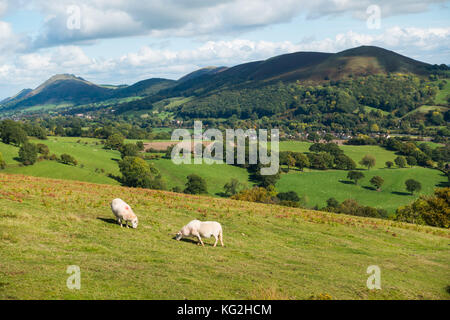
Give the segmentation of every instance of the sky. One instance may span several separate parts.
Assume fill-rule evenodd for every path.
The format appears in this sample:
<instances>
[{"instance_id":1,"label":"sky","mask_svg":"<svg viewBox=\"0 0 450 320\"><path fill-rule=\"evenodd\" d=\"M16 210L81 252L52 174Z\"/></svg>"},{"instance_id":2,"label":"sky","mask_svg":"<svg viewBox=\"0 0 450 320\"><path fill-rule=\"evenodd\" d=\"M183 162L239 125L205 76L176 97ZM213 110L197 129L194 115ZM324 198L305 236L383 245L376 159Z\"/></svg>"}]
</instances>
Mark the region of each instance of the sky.
<instances>
[{"instance_id":1,"label":"sky","mask_svg":"<svg viewBox=\"0 0 450 320\"><path fill-rule=\"evenodd\" d=\"M428 1L408 0L187 0L0 0L0 100L13 95L25 88L35 88L54 74L73 73L97 84L132 84L138 81L156 77L177 79L188 73L207 66L231 66L251 61L267 59L280 54L302 51L336 52L363 45L375 45L391 50L418 60L434 64L450 64L450 0L432 0Z\"/></svg>"}]
</instances>

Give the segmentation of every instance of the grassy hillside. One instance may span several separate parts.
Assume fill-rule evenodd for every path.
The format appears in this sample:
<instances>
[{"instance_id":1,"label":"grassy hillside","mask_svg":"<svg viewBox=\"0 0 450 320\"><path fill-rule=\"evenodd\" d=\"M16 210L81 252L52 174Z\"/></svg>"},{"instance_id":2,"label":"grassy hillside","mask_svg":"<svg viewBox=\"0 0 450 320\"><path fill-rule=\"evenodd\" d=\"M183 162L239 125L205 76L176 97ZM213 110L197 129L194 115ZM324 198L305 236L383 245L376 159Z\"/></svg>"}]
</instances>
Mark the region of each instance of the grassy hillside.
<instances>
[{"instance_id":1,"label":"grassy hillside","mask_svg":"<svg viewBox=\"0 0 450 320\"><path fill-rule=\"evenodd\" d=\"M48 145L51 154L55 154L59 156L64 153L70 154L76 158L79 164L77 167L60 164L55 161L47 161L39 162L32 166L25 167L21 166L15 159L18 155L18 148L13 146L0 143L0 151L4 156L8 166L5 172L22 174L41 177L58 178L108 184L119 184L116 180L107 177L107 173L119 174L117 162L120 158L120 153L116 151L104 150L97 139L60 137L49 137L49 140L33 140L32 143L42 143ZM102 168L105 172L99 172Z\"/></svg>"},{"instance_id":2,"label":"grassy hillside","mask_svg":"<svg viewBox=\"0 0 450 320\"><path fill-rule=\"evenodd\" d=\"M361 186L357 187L349 183L346 178L347 171L308 171L301 173L297 171L292 171L288 174L283 174L277 185L278 192L294 191L308 199L307 206L312 208L316 205L325 206L326 200L333 197L340 201L351 198L357 200L362 204L383 208L392 213L401 205L411 202L415 197L405 194L404 182L411 177L419 181L423 184L422 194L431 194L436 186L444 184L447 180L439 171L422 168L393 169L389 170L384 168L385 161L394 161L396 155L392 152L377 146L341 146L344 152L358 163L365 154L373 154L377 160L377 165L371 171L363 170L366 177L360 182ZM118 185L117 181L107 176L109 172L114 175L120 175L117 162L120 158L120 152L103 149L99 139L64 137L50 137L45 141L31 140L35 143L43 143L49 146L50 153L58 155L67 153L75 157L79 163L77 167L60 164L55 161L44 161L28 167L20 166L16 159L18 155L18 148L0 143L0 151L3 155L8 166L5 172L40 177L74 180L103 184ZM253 185L246 170L241 168L225 165L175 165L169 159L152 160L156 168L160 171L167 188L171 189L176 186L184 189L186 178L189 174L197 174L206 180L209 195L218 196L223 190L224 184L235 178L248 187ZM307 152L311 143L294 141L282 141L279 149L303 152ZM382 192L371 191L369 181L375 174L385 178L385 184ZM127 140L127 143L135 143L137 140Z\"/></svg>"},{"instance_id":3,"label":"grassy hillside","mask_svg":"<svg viewBox=\"0 0 450 320\"><path fill-rule=\"evenodd\" d=\"M447 96L449 96L450 94L450 81L447 80L447 82L442 90L439 90L437 94L436 93L435 103L445 105L449 106L448 105Z\"/></svg>"},{"instance_id":4,"label":"grassy hillside","mask_svg":"<svg viewBox=\"0 0 450 320\"><path fill-rule=\"evenodd\" d=\"M397 208L413 201L418 195L411 196L405 189L405 181L409 179L414 179L420 181L422 185L422 194L432 194L434 189L439 186L443 186L447 184L447 179L440 171L418 167L414 168L398 169L374 169L361 171L365 176L357 186L347 179L347 171L314 171L301 173L297 171L292 171L288 174L283 174L276 186L278 191L283 192L294 190L300 195L306 195L308 201L307 205L310 207L317 205L320 207L326 206L326 200L333 197L339 201L343 201L347 199L354 199L363 205L386 209L393 214ZM381 192L373 190L369 181L374 176L381 176L385 181Z\"/></svg>"},{"instance_id":5,"label":"grassy hillside","mask_svg":"<svg viewBox=\"0 0 450 320\"><path fill-rule=\"evenodd\" d=\"M55 180L0 174L0 299L265 299L307 299L312 295L327 293L336 299L449 299L448 280L450 275L449 230L403 224L373 219L366 219L275 206L146 190ZM171 238L179 228L194 218L220 221L223 225L225 247L212 248L210 238L203 249L191 241L176 241ZM113 222L109 204L111 199L119 196L132 205L141 220L138 229L122 229ZM369 265L378 265L381 269L381 291L369 291L366 287L367 277L366 270ZM68 265L78 265L81 270L81 290L70 291L66 286Z\"/></svg>"}]
</instances>

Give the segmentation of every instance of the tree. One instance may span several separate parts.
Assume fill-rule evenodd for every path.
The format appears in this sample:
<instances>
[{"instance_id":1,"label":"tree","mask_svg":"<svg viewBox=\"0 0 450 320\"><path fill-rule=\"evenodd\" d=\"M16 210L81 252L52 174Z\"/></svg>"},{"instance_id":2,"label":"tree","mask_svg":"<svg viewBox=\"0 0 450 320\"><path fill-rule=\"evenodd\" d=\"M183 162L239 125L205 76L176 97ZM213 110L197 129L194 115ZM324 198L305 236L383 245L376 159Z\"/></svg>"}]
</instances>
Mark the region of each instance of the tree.
<instances>
[{"instance_id":1,"label":"tree","mask_svg":"<svg viewBox=\"0 0 450 320\"><path fill-rule=\"evenodd\" d=\"M151 165L147 164L143 159L136 157L126 157L121 161L119 163L119 168L122 174L122 181L125 186L132 187L155 189L163 189L164 185L161 179L161 176L158 170Z\"/></svg>"},{"instance_id":2,"label":"tree","mask_svg":"<svg viewBox=\"0 0 450 320\"><path fill-rule=\"evenodd\" d=\"M125 144L120 147L120 151L122 159L123 158L128 156L130 157L134 157L138 156L139 152L139 149L137 145L135 144L131 144L131 143L129 144Z\"/></svg>"},{"instance_id":3,"label":"tree","mask_svg":"<svg viewBox=\"0 0 450 320\"><path fill-rule=\"evenodd\" d=\"M313 133L308 134L308 140L315 142L319 142L320 140L320 136L315 132L311 132Z\"/></svg>"},{"instance_id":4,"label":"tree","mask_svg":"<svg viewBox=\"0 0 450 320\"><path fill-rule=\"evenodd\" d=\"M334 140L335 138L336 137L331 134L327 133L324 137L324 139L326 142L330 142Z\"/></svg>"},{"instance_id":5,"label":"tree","mask_svg":"<svg viewBox=\"0 0 450 320\"><path fill-rule=\"evenodd\" d=\"M58 162L68 165L72 165L76 166L78 163L76 159L72 156L68 154L62 154L59 159Z\"/></svg>"},{"instance_id":6,"label":"tree","mask_svg":"<svg viewBox=\"0 0 450 320\"><path fill-rule=\"evenodd\" d=\"M416 158L412 156L408 156L406 159L408 165L411 166L416 166L418 163Z\"/></svg>"},{"instance_id":7,"label":"tree","mask_svg":"<svg viewBox=\"0 0 450 320\"><path fill-rule=\"evenodd\" d=\"M402 168L406 167L406 158L402 156L398 156L394 161L397 166L397 167Z\"/></svg>"},{"instance_id":8,"label":"tree","mask_svg":"<svg viewBox=\"0 0 450 320\"><path fill-rule=\"evenodd\" d=\"M232 196L236 194L243 188L243 184L238 180L234 178L231 179L231 180L224 185L224 192L226 196Z\"/></svg>"},{"instance_id":9,"label":"tree","mask_svg":"<svg viewBox=\"0 0 450 320\"><path fill-rule=\"evenodd\" d=\"M41 143L37 144L38 152L38 153L43 155L44 157L48 157L48 156L50 152L49 147L47 145Z\"/></svg>"},{"instance_id":10,"label":"tree","mask_svg":"<svg viewBox=\"0 0 450 320\"><path fill-rule=\"evenodd\" d=\"M407 191L408 191L412 194L414 194L414 192L418 192L420 191L422 187L421 183L413 179L408 179L405 183Z\"/></svg>"},{"instance_id":11,"label":"tree","mask_svg":"<svg viewBox=\"0 0 450 320\"><path fill-rule=\"evenodd\" d=\"M1 138L3 143L8 144L12 144L18 146L22 145L24 143L28 140L27 134L23 128L22 128L21 124L12 120L4 120L0 126Z\"/></svg>"},{"instance_id":12,"label":"tree","mask_svg":"<svg viewBox=\"0 0 450 320\"><path fill-rule=\"evenodd\" d=\"M444 228L450 228L450 188L437 188L435 192L434 196L422 196L411 204L406 206L400 207L396 212L396 220L410 223L425 224L432 226Z\"/></svg>"},{"instance_id":13,"label":"tree","mask_svg":"<svg viewBox=\"0 0 450 320\"><path fill-rule=\"evenodd\" d=\"M365 155L361 161L360 162L361 165L367 167L368 170L376 165L376 160L374 156L370 155Z\"/></svg>"},{"instance_id":14,"label":"tree","mask_svg":"<svg viewBox=\"0 0 450 320\"><path fill-rule=\"evenodd\" d=\"M108 149L119 150L121 146L122 146L124 142L124 137L119 133L115 133L117 134L113 134L108 137L105 143L105 148Z\"/></svg>"},{"instance_id":15,"label":"tree","mask_svg":"<svg viewBox=\"0 0 450 320\"><path fill-rule=\"evenodd\" d=\"M297 193L293 191L288 191L290 192L285 192L279 193L277 194L277 198L281 201L298 202L300 201L300 198Z\"/></svg>"},{"instance_id":16,"label":"tree","mask_svg":"<svg viewBox=\"0 0 450 320\"><path fill-rule=\"evenodd\" d=\"M191 194L205 194L207 193L207 189L206 182L204 179L199 176L195 174L192 174L187 177L186 189L185 187L184 193Z\"/></svg>"},{"instance_id":17,"label":"tree","mask_svg":"<svg viewBox=\"0 0 450 320\"><path fill-rule=\"evenodd\" d=\"M4 159L3 160L3 156L1 152L0 155L0 170L2 170L6 168L6 163Z\"/></svg>"},{"instance_id":18,"label":"tree","mask_svg":"<svg viewBox=\"0 0 450 320\"><path fill-rule=\"evenodd\" d=\"M395 165L394 164L392 161L388 161L384 164L386 164L386 167L390 169L391 168Z\"/></svg>"},{"instance_id":19,"label":"tree","mask_svg":"<svg viewBox=\"0 0 450 320\"><path fill-rule=\"evenodd\" d=\"M137 141L136 144L137 148L138 146L139 151L144 151L145 147L143 141Z\"/></svg>"},{"instance_id":20,"label":"tree","mask_svg":"<svg viewBox=\"0 0 450 320\"><path fill-rule=\"evenodd\" d=\"M384 179L382 177L378 176L374 176L370 181L370 183L378 190L376 191L380 191L382 186L384 183Z\"/></svg>"},{"instance_id":21,"label":"tree","mask_svg":"<svg viewBox=\"0 0 450 320\"><path fill-rule=\"evenodd\" d=\"M327 207L330 208L337 208L339 206L339 202L333 197L327 200Z\"/></svg>"},{"instance_id":22,"label":"tree","mask_svg":"<svg viewBox=\"0 0 450 320\"><path fill-rule=\"evenodd\" d=\"M287 162L288 170L289 172L290 168L295 166L296 162L295 158L291 155L289 155L291 154L287 155Z\"/></svg>"},{"instance_id":23,"label":"tree","mask_svg":"<svg viewBox=\"0 0 450 320\"><path fill-rule=\"evenodd\" d=\"M37 160L38 153L38 149L36 145L34 144L28 143L24 143L19 150L19 161L25 165L33 165Z\"/></svg>"},{"instance_id":24,"label":"tree","mask_svg":"<svg viewBox=\"0 0 450 320\"><path fill-rule=\"evenodd\" d=\"M56 134L54 135L61 136L65 136L66 134L65 129L60 125L58 125L55 129L54 133Z\"/></svg>"},{"instance_id":25,"label":"tree","mask_svg":"<svg viewBox=\"0 0 450 320\"><path fill-rule=\"evenodd\" d=\"M301 171L303 171L305 167L309 167L310 165L310 163L308 157L304 154L299 152L294 154L295 162L295 166Z\"/></svg>"},{"instance_id":26,"label":"tree","mask_svg":"<svg viewBox=\"0 0 450 320\"><path fill-rule=\"evenodd\" d=\"M380 130L378 125L374 123L374 125L373 123L370 127L370 131L373 132L379 132Z\"/></svg>"},{"instance_id":27,"label":"tree","mask_svg":"<svg viewBox=\"0 0 450 320\"><path fill-rule=\"evenodd\" d=\"M232 199L237 200L248 201L252 202L265 203L274 203L275 195L275 191L270 189L272 188L267 189L262 187L252 187L254 188L250 189L243 190L237 194L231 197Z\"/></svg>"},{"instance_id":28,"label":"tree","mask_svg":"<svg viewBox=\"0 0 450 320\"><path fill-rule=\"evenodd\" d=\"M351 171L347 173L347 178L353 181L354 181L355 185L357 185L359 180L363 179L365 177L363 173L358 171Z\"/></svg>"},{"instance_id":29,"label":"tree","mask_svg":"<svg viewBox=\"0 0 450 320\"><path fill-rule=\"evenodd\" d=\"M337 155L334 161L336 169L345 170L352 170L356 169L356 163L351 158L344 154L341 154Z\"/></svg>"},{"instance_id":30,"label":"tree","mask_svg":"<svg viewBox=\"0 0 450 320\"><path fill-rule=\"evenodd\" d=\"M309 163L310 161L310 167L316 169L320 170L324 170L333 168L334 162L334 156L329 153L325 152L321 152L319 153L308 153Z\"/></svg>"}]
</instances>

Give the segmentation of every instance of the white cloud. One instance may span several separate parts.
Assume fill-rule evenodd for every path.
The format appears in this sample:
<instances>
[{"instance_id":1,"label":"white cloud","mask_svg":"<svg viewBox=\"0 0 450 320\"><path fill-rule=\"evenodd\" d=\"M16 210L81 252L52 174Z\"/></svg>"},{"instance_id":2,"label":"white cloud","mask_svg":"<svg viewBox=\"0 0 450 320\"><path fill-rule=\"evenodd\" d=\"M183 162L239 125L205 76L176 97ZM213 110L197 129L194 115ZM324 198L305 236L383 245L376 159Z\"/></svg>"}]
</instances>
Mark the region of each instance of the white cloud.
<instances>
[{"instance_id":1,"label":"white cloud","mask_svg":"<svg viewBox=\"0 0 450 320\"><path fill-rule=\"evenodd\" d=\"M302 51L336 52L362 45L373 45L380 46L419 60L427 60L431 53L437 54L443 53L448 60L450 49L450 27L444 28L406 28L394 27L377 34L364 34L351 31L337 35L332 38L305 40L299 43L294 43L287 41L274 42L266 41L254 41L243 39L238 39L227 41L209 41L191 50L174 50L144 46L140 50L116 57L110 58L89 57L79 46L69 45L52 48L42 49L37 52L15 55L13 60L0 62L0 87L4 85L26 87L35 87L51 76L58 73L72 73L98 83L131 83L153 77L165 77L175 79L187 73L208 65L223 66L231 66L246 62L265 59L281 54ZM444 63L449 61L442 60L433 63Z\"/></svg>"},{"instance_id":2,"label":"white cloud","mask_svg":"<svg viewBox=\"0 0 450 320\"><path fill-rule=\"evenodd\" d=\"M76 2L81 11L81 30L70 30L66 27L68 16L67 7L74 4L73 0L34 0L36 5L47 18L43 30L35 41L35 47L43 47L109 38L113 38L137 35L150 35L154 37L197 37L228 34L239 34L243 31L251 30L274 24L287 23L299 15L304 15L312 19L326 16L349 15L359 19L367 19L366 8L373 4L372 0L221 0L212 1L192 0L155 0L151 1L133 0L80 0ZM390 0L380 0L375 3L380 6L382 17L408 13L425 12L430 4L444 2L449 0L398 0L394 2Z\"/></svg>"}]
</instances>

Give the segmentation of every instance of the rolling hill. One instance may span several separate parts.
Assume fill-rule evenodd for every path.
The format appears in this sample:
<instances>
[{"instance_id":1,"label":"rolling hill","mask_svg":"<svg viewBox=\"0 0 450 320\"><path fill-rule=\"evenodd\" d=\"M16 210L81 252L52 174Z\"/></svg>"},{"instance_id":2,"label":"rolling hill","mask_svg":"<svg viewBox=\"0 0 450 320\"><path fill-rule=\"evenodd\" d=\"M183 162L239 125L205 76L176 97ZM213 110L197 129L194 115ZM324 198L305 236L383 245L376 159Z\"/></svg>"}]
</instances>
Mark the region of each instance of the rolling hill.
<instances>
[{"instance_id":1,"label":"rolling hill","mask_svg":"<svg viewBox=\"0 0 450 320\"><path fill-rule=\"evenodd\" d=\"M78 182L0 174L0 299L272 299L307 299L325 294L335 299L448 299L449 234L448 230L375 219L357 217L246 202L186 195L159 191L108 186ZM174 241L174 234L184 225L194 218L219 221L223 226L225 247L213 248L211 239L205 239L205 247L200 247L192 240ZM138 229L119 228L109 207L110 200L119 196L131 205L139 218ZM69 265L78 265L81 272L81 290L69 290L65 284L69 275L66 271ZM377 265L381 270L381 290L369 290L365 284L369 276L366 271L370 265Z\"/></svg>"},{"instance_id":2,"label":"rolling hill","mask_svg":"<svg viewBox=\"0 0 450 320\"><path fill-rule=\"evenodd\" d=\"M59 74L52 77L33 90L22 96L4 104L2 110L8 110L19 109L38 105L51 104L77 104L88 103L93 101L97 101L108 98L114 90L103 87L90 82L80 77L68 74Z\"/></svg>"},{"instance_id":3,"label":"rolling hill","mask_svg":"<svg viewBox=\"0 0 450 320\"><path fill-rule=\"evenodd\" d=\"M177 81L159 78L152 78L146 80L140 81L130 86L118 90L113 94L114 98L120 98L136 96L146 96L154 94L162 90L170 87L174 85Z\"/></svg>"},{"instance_id":4,"label":"rolling hill","mask_svg":"<svg viewBox=\"0 0 450 320\"><path fill-rule=\"evenodd\" d=\"M196 71L190 73L180 78L177 82L180 83L197 78L204 75L213 75L226 70L229 68L225 67L218 67L210 66L208 67L202 68Z\"/></svg>"},{"instance_id":5,"label":"rolling hill","mask_svg":"<svg viewBox=\"0 0 450 320\"><path fill-rule=\"evenodd\" d=\"M169 98L176 97L202 96L223 90L250 88L257 88L278 82L311 81L318 82L326 80L336 80L361 76L397 73L425 76L431 73L435 66L412 59L382 48L370 46L363 46L336 53L306 52L299 52L277 56L266 60L246 63L229 68L225 67L206 67L191 73L181 78L177 81L173 80L154 78L141 81L129 86L114 87L97 85L74 75L55 75L34 90L23 91L14 97L3 101L0 111L19 109L44 104L65 104L80 105L117 98L136 97L149 97L142 102L149 106L155 102ZM128 109L125 102L123 109ZM130 105L131 110L135 105Z\"/></svg>"},{"instance_id":6,"label":"rolling hill","mask_svg":"<svg viewBox=\"0 0 450 320\"><path fill-rule=\"evenodd\" d=\"M15 96L4 100L0 105L0 112L5 111L18 110L35 106L51 104L56 105L68 104L69 105L79 105L115 99L139 96L147 96L156 93L173 85L176 81L172 80L155 78L144 80L130 86L119 86L97 85L82 78L73 75L65 74L60 74L52 77L33 90L29 89L23 90Z\"/></svg>"},{"instance_id":7,"label":"rolling hill","mask_svg":"<svg viewBox=\"0 0 450 320\"><path fill-rule=\"evenodd\" d=\"M191 79L186 80L170 89L170 91L183 93L196 91L205 92L221 88L231 88L244 85L251 85L255 83L269 83L278 81L289 82L300 80L312 80L317 81L328 80L337 80L353 76L396 73L401 73L421 75L427 75L432 65L420 62L385 49L372 46L362 46L337 53L301 52L281 55L266 60L247 63L232 67L217 73L206 73Z\"/></svg>"}]
</instances>

